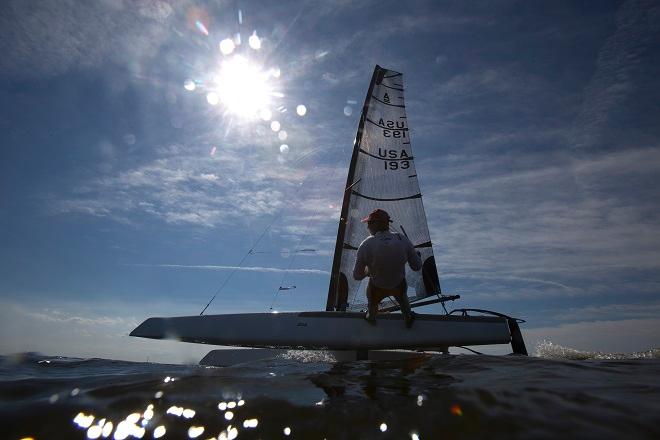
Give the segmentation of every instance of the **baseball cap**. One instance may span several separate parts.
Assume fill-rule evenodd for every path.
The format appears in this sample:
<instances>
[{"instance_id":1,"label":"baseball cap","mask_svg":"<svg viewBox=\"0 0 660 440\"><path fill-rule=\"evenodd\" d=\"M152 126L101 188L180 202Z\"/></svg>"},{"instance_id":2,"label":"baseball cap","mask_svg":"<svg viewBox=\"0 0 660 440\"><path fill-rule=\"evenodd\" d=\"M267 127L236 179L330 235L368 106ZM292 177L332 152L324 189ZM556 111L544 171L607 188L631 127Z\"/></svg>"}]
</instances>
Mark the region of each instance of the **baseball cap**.
<instances>
[{"instance_id":1,"label":"baseball cap","mask_svg":"<svg viewBox=\"0 0 660 440\"><path fill-rule=\"evenodd\" d=\"M381 209L375 209L366 217L361 220L363 222L380 222L387 223L391 222L389 214L385 211Z\"/></svg>"}]
</instances>

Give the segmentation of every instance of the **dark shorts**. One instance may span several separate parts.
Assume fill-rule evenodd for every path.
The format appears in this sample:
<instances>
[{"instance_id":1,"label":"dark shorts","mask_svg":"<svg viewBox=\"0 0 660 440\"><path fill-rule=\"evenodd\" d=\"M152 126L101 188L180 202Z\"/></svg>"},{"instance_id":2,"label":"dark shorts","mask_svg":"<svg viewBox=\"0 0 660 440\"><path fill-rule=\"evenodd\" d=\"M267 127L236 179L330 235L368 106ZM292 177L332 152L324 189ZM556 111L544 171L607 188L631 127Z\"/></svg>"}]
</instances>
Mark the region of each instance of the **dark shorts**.
<instances>
[{"instance_id":1,"label":"dark shorts","mask_svg":"<svg viewBox=\"0 0 660 440\"><path fill-rule=\"evenodd\" d=\"M375 285L370 281L367 287L367 297L370 303L373 302L380 303L384 299L390 296L398 298L406 294L407 290L407 284L405 278L400 285L392 289L388 289L379 287Z\"/></svg>"}]
</instances>

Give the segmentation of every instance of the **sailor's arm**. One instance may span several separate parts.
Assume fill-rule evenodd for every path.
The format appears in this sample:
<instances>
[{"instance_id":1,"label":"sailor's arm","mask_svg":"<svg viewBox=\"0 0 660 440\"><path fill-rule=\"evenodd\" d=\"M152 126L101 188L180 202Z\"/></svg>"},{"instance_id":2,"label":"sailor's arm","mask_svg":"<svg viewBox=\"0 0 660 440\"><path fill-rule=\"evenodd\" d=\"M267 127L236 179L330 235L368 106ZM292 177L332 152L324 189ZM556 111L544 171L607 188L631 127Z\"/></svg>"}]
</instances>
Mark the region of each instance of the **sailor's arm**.
<instances>
[{"instance_id":1,"label":"sailor's arm","mask_svg":"<svg viewBox=\"0 0 660 440\"><path fill-rule=\"evenodd\" d=\"M365 248L361 245L358 250L354 268L353 271L353 278L356 280L361 280L368 276L368 270L365 257Z\"/></svg>"}]
</instances>

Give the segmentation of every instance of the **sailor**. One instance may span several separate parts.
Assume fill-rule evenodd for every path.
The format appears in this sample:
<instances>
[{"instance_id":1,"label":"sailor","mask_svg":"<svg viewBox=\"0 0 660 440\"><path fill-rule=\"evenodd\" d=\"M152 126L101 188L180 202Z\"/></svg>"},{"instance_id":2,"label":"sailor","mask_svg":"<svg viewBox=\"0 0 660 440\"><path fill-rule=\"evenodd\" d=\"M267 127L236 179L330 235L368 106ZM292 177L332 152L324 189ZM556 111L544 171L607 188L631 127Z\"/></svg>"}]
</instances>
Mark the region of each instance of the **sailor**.
<instances>
[{"instance_id":1,"label":"sailor","mask_svg":"<svg viewBox=\"0 0 660 440\"><path fill-rule=\"evenodd\" d=\"M368 276L369 282L367 287L368 309L365 318L371 323L375 323L379 303L386 297L394 297L399 304L404 317L407 328L411 328L414 316L411 311L407 296L407 285L405 277L405 264L409 264L412 270L417 271L421 269L422 263L420 256L406 236L398 233L392 233L389 229L390 217L388 213L381 209L376 209L361 221L367 223L367 227L371 235L362 242L357 251L357 257L353 272L354 279L361 280Z\"/></svg>"}]
</instances>

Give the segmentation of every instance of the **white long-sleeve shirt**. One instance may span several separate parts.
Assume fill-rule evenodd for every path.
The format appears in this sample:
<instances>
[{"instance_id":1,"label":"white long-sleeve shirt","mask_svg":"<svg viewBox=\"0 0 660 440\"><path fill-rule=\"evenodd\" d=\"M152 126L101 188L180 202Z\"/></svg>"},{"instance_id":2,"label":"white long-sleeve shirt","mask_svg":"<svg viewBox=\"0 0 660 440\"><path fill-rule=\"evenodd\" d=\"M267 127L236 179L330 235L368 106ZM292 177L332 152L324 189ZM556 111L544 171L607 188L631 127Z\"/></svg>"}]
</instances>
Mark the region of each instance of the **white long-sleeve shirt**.
<instances>
[{"instance_id":1,"label":"white long-sleeve shirt","mask_svg":"<svg viewBox=\"0 0 660 440\"><path fill-rule=\"evenodd\" d=\"M387 289L398 287L405 277L405 264L408 263L413 271L419 270L422 266L422 261L408 238L400 234L387 231L380 231L368 237L360 244L353 272L353 278L360 281L368 275L376 286ZM364 269L368 268L368 272Z\"/></svg>"}]
</instances>

